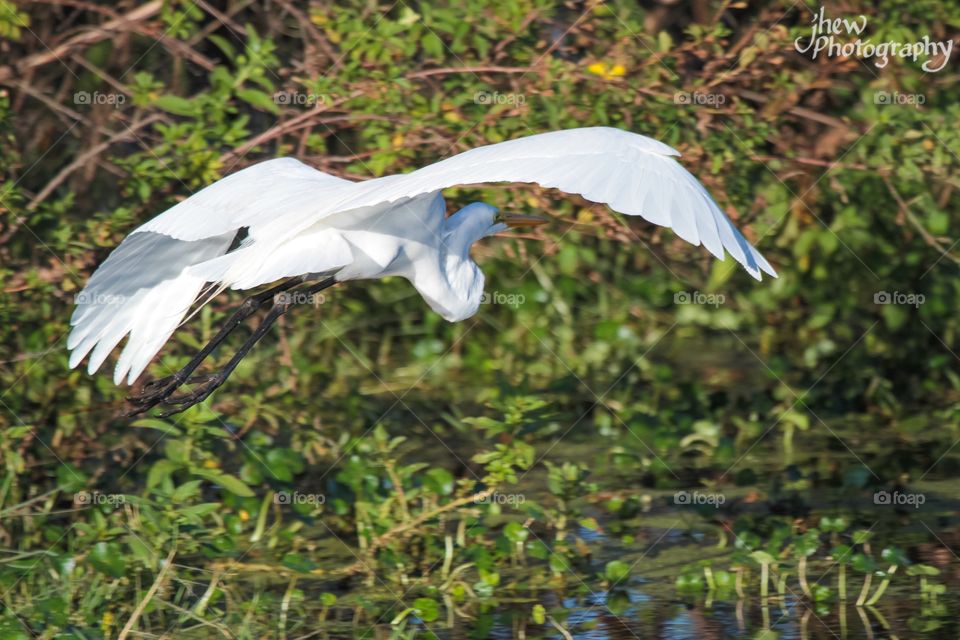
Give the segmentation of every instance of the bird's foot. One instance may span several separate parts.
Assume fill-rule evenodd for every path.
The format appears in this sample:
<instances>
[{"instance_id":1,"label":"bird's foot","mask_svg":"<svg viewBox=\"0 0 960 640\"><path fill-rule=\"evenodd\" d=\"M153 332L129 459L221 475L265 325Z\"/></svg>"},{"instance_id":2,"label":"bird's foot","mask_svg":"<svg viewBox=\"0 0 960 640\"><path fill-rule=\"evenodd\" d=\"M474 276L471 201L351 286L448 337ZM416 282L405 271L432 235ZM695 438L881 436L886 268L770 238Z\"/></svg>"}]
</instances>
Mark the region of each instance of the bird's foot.
<instances>
[{"instance_id":1,"label":"bird's foot","mask_svg":"<svg viewBox=\"0 0 960 640\"><path fill-rule=\"evenodd\" d=\"M178 389L185 385L190 385L207 381L211 376L206 375L189 377L182 371L169 376L149 381L145 384L140 394L127 397L127 401L135 407L124 415L124 417L132 417L141 414L158 405L179 405L172 401L179 397L173 395ZM179 409L161 415L161 417L184 410L190 407L186 406Z\"/></svg>"},{"instance_id":2,"label":"bird's foot","mask_svg":"<svg viewBox=\"0 0 960 640\"><path fill-rule=\"evenodd\" d=\"M224 383L229 375L229 371L221 371L216 373L192 378L187 383L199 385L189 392L169 396L163 400L163 405L173 407L161 413L159 417L166 417L183 411L204 401L218 388Z\"/></svg>"}]
</instances>

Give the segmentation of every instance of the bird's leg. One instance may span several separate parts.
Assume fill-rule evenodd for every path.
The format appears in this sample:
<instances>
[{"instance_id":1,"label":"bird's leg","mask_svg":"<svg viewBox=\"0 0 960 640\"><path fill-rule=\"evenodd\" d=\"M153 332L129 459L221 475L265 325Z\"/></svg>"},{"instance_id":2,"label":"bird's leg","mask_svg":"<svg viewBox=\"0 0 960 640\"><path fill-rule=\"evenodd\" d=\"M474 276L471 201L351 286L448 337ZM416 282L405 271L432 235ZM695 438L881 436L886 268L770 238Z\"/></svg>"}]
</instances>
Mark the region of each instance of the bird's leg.
<instances>
[{"instance_id":1,"label":"bird's leg","mask_svg":"<svg viewBox=\"0 0 960 640\"><path fill-rule=\"evenodd\" d=\"M147 382L140 395L128 397L128 401L137 407L125 415L129 417L142 413L163 401L173 393L176 389L189 380L192 373L243 321L252 315L262 306L273 299L276 295L304 282L304 277L295 277L257 294L248 297L217 333L184 367L172 375Z\"/></svg>"},{"instance_id":2,"label":"bird's leg","mask_svg":"<svg viewBox=\"0 0 960 640\"><path fill-rule=\"evenodd\" d=\"M174 408L161 414L162 418L182 411L203 401L215 390L222 385L252 348L267 333L278 318L288 311L298 297L309 296L336 284L336 280L331 277L310 286L279 297L253 333L233 356L224 367L213 374L197 379L198 384L197 388L187 393L174 396L167 395L162 401L163 405L174 406Z\"/></svg>"}]
</instances>

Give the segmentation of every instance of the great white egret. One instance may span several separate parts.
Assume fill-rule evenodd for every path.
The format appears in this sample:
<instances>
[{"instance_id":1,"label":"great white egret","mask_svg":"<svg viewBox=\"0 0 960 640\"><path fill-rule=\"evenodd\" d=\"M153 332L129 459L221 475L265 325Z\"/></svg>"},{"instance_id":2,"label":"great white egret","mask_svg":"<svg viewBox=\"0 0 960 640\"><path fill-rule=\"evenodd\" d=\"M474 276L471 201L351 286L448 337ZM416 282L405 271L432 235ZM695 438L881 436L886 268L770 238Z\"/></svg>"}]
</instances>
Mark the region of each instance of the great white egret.
<instances>
[{"instance_id":1,"label":"great white egret","mask_svg":"<svg viewBox=\"0 0 960 640\"><path fill-rule=\"evenodd\" d=\"M697 180L671 157L680 155L673 148L650 138L613 128L597 127L549 132L476 148L409 173L354 183L319 171L288 157L258 163L219 180L132 231L97 270L77 298L68 345L72 369L89 354L88 373L95 373L124 337L129 336L114 370L114 383L134 383L198 299L201 305L226 288L245 290L280 281L278 285L247 299L209 344L176 374L147 384L142 394L131 398L136 414L163 402L176 412L203 400L224 381L251 347L292 304L291 288L304 283L301 294L311 294L340 282L397 275L410 281L431 308L452 323L475 315L482 299L484 275L470 256L471 246L480 239L513 226L528 226L540 222L530 217L507 216L485 203L471 203L447 218L441 190L458 185L497 182L530 182L557 189L673 229L678 236L723 260L725 249L758 281L762 272L777 276L767 261L746 241ZM209 377L190 378L195 369L235 327L269 301L275 302L263 321L224 368ZM183 383L197 384L192 392L173 395Z\"/></svg>"}]
</instances>

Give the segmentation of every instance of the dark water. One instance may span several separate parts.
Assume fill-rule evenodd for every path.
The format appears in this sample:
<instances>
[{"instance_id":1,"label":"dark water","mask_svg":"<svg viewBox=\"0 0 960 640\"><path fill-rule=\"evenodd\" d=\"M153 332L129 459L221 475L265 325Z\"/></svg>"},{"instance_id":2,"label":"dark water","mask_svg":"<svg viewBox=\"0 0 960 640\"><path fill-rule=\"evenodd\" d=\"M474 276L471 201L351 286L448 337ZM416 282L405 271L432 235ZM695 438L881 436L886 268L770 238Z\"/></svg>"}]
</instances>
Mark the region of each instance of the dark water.
<instances>
[{"instance_id":1,"label":"dark water","mask_svg":"<svg viewBox=\"0 0 960 640\"><path fill-rule=\"evenodd\" d=\"M960 548L958 487L949 464L929 470L918 482L909 483L909 474L865 480L869 469L891 464L886 453L866 453L861 461L837 444L840 437L852 442L865 437L861 420L838 421L831 432L797 435L792 452L786 453L780 436L766 438L751 457L753 483L726 482L716 489L726 497L722 506L702 508L675 504L675 488L645 487L639 473L612 464L597 464L609 451L608 443L573 439L557 446L556 459L594 457L592 468L607 470L597 478L597 493L583 498L582 515L600 526L576 528L571 532L593 550L586 565L566 575L562 585L545 585L535 577L546 570L540 563L512 569L490 599L441 614L437 621L408 626L406 632L417 631L418 637L471 638L562 637L606 639L636 638L679 639L742 638L960 638L960 604L953 589L960 577L960 561L953 549ZM813 527L823 517L841 516L872 532L877 557L881 546L895 545L915 564L923 563L941 571L929 580L945 587L936 597L921 593L920 578L899 570L875 606L856 606L863 575L847 568L847 601L812 602L802 596L793 567L782 599L771 585L771 596L764 600L758 591L756 570L741 599L734 590L677 590L677 576L697 571L706 562L716 571L734 564L735 528L745 520L762 530L768 520ZM951 447L952 436L928 430L929 438L911 440L894 429L868 435L874 441L869 451L895 451L899 468L927 467ZM378 624L353 624L354 610L338 607L323 628L329 636L399 637L386 618ZM621 559L632 567L630 578L620 587L609 592L597 578L607 561ZM628 518L615 518L602 506L611 494L642 497L640 513ZM837 590L838 569L828 558L810 567L809 582ZM878 505L875 494L886 489L922 497L922 504ZM532 473L518 489L537 501L545 494L543 477ZM530 611L539 602L565 631L548 622L536 624ZM700 468L695 475L716 478L718 472ZM705 490L702 484L685 487L690 491ZM870 592L874 592L881 580L875 576Z\"/></svg>"}]
</instances>

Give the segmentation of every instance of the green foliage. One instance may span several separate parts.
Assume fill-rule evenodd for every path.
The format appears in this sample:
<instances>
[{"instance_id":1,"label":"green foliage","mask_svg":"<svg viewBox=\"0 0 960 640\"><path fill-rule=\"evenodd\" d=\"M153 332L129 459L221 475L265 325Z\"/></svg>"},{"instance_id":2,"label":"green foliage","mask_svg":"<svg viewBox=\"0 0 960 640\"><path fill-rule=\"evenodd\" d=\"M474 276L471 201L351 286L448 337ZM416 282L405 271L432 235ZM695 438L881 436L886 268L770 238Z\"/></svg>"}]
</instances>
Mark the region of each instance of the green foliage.
<instances>
[{"instance_id":1,"label":"green foliage","mask_svg":"<svg viewBox=\"0 0 960 640\"><path fill-rule=\"evenodd\" d=\"M681 612L673 587L687 600L791 595L822 612L843 600L881 606L898 596L915 608L903 637L937 631L952 620L945 593L949 565L933 561L954 515L938 494L956 495L955 486L924 487L928 528L906 527L902 510L879 510L869 494L903 484L948 483L958 470L957 277L959 102L955 84L899 58L882 70L847 59L805 59L792 45L810 32L804 5L712 3L703 17L688 3L601 3L582 8L537 0L465 0L457 4L227 3L224 16L188 0L143 4L122 35L102 25L122 9L86 3L0 3L0 334L0 532L1 637L114 637L129 620L140 634L228 629L238 637L308 635L318 619L332 635L430 636L453 624L486 638L497 630L535 637L590 630L599 605L649 638ZM68 370L65 343L73 297L111 248L137 225L221 176L268 157L293 155L330 173L354 179L407 171L469 147L560 127L613 125L656 137L684 152L682 160L778 269L781 278L760 283L639 219L620 219L598 205L527 185L449 190L451 207L481 198L510 211L551 213L558 221L544 236L491 239L476 250L493 296L473 320L451 326L428 311L408 283L394 280L337 288L319 306L292 312L209 402L173 419L118 420L126 392L106 376ZM889 1L844 7L868 16L873 37L915 42L937 25L960 27L960 10L948 3ZM240 295L229 291L181 327L148 373L159 378L179 368L215 331ZM694 508L666 503L678 488L726 498ZM925 96L920 106L877 103L879 91ZM677 304L677 294L711 293L718 305ZM922 304L883 304L882 293L923 296ZM678 93L724 97L716 104L677 101Z\"/></svg>"}]
</instances>

